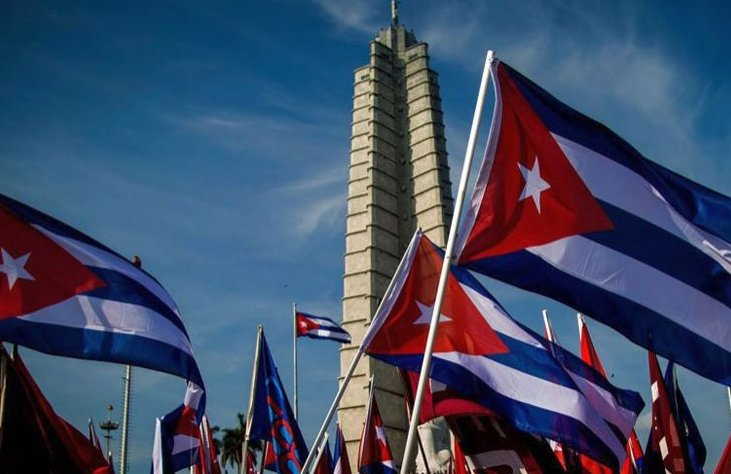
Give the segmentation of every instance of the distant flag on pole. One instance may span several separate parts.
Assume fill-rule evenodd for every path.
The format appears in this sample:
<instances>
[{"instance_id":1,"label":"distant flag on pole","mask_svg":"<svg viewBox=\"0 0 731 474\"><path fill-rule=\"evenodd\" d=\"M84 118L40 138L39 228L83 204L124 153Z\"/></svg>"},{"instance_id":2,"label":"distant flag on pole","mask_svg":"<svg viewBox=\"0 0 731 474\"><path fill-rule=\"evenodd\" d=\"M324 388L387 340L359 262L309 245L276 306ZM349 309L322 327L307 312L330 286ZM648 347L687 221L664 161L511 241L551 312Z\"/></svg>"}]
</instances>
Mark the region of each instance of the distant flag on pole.
<instances>
[{"instance_id":1,"label":"distant flag on pole","mask_svg":"<svg viewBox=\"0 0 731 474\"><path fill-rule=\"evenodd\" d=\"M261 339L261 355L259 361L256 390L254 395L253 414L250 432L250 439L268 441L276 457L277 473L282 474L299 474L308 452L300 430L294 416L265 337L262 332Z\"/></svg>"},{"instance_id":2,"label":"distant flag on pole","mask_svg":"<svg viewBox=\"0 0 731 474\"><path fill-rule=\"evenodd\" d=\"M194 474L221 474L220 465L218 459L218 455L208 419L205 414L199 427L200 433L200 440L198 462L195 467Z\"/></svg>"},{"instance_id":3,"label":"distant flag on pole","mask_svg":"<svg viewBox=\"0 0 731 474\"><path fill-rule=\"evenodd\" d=\"M372 386L370 401L369 403L359 449L358 462L359 474L396 474L396 469L394 466L393 456L387 440L383 423L373 392L374 388Z\"/></svg>"},{"instance_id":4,"label":"distant flag on pole","mask_svg":"<svg viewBox=\"0 0 731 474\"><path fill-rule=\"evenodd\" d=\"M511 318L493 297L464 268L452 267L448 280L432 360L431 377L498 414L519 429L561 441L577 450L618 468L625 455L624 444L644 403L637 393L616 388L597 372L568 351L556 346L557 356L547 349L548 342ZM413 372L420 369L442 258L441 251L418 231L407 250L399 270L364 338L363 346L366 353L388 363Z\"/></svg>"},{"instance_id":5,"label":"distant flag on pole","mask_svg":"<svg viewBox=\"0 0 731 474\"><path fill-rule=\"evenodd\" d=\"M688 469L687 472L694 474L703 474L703 469L706 459L706 448L698 427L692 415L684 397L681 391L675 375L674 364L670 361L666 367L664 379L671 407L676 421Z\"/></svg>"},{"instance_id":6,"label":"distant flag on pole","mask_svg":"<svg viewBox=\"0 0 731 474\"><path fill-rule=\"evenodd\" d=\"M330 318L312 315L298 311L296 314L297 332L297 337L305 337L319 339L327 339L337 341L343 343L351 343L351 335Z\"/></svg>"},{"instance_id":7,"label":"distant flag on pole","mask_svg":"<svg viewBox=\"0 0 731 474\"><path fill-rule=\"evenodd\" d=\"M342 431L338 424L336 431L336 436L334 452L333 469L333 474L351 474L350 464L345 441Z\"/></svg>"},{"instance_id":8,"label":"distant flag on pole","mask_svg":"<svg viewBox=\"0 0 731 474\"><path fill-rule=\"evenodd\" d=\"M457 247L459 265L560 301L608 325L634 342L726 386L731 383L731 199L691 181L641 156L634 148L604 126L561 103L544 90L500 60L491 63L496 93L493 123L482 167L476 180L471 207L467 210Z\"/></svg>"},{"instance_id":9,"label":"distant flag on pole","mask_svg":"<svg viewBox=\"0 0 731 474\"><path fill-rule=\"evenodd\" d=\"M49 354L135 365L176 375L192 381L202 388L203 382L193 354L190 341L176 305L163 287L149 274L97 241L53 218L6 196L0 195L0 334L0 340L19 344Z\"/></svg>"},{"instance_id":10,"label":"distant flag on pole","mask_svg":"<svg viewBox=\"0 0 731 474\"><path fill-rule=\"evenodd\" d=\"M649 367L652 399L652 423L648 440L645 450L643 472L649 474L687 474L688 468L684 454L677 422L674 415L667 389L659 365L656 355L652 352L648 352Z\"/></svg>"},{"instance_id":11,"label":"distant flag on pole","mask_svg":"<svg viewBox=\"0 0 731 474\"><path fill-rule=\"evenodd\" d=\"M205 395L202 389L193 383L188 381L183 404L171 412L161 418L157 418L154 438L152 458L152 474L171 474L183 469L196 465L199 459L201 439L200 425L203 414L200 409L204 404Z\"/></svg>"},{"instance_id":12,"label":"distant flag on pole","mask_svg":"<svg viewBox=\"0 0 731 474\"><path fill-rule=\"evenodd\" d=\"M577 317L579 330L579 341L581 357L584 362L595 369L606 378L606 372L597 353L593 343L587 326L582 315L578 313ZM625 448L627 455L620 469L620 474L641 474L643 453L634 428L629 435ZM609 468L585 456L581 455L578 459L584 473L601 473L612 472Z\"/></svg>"}]
</instances>

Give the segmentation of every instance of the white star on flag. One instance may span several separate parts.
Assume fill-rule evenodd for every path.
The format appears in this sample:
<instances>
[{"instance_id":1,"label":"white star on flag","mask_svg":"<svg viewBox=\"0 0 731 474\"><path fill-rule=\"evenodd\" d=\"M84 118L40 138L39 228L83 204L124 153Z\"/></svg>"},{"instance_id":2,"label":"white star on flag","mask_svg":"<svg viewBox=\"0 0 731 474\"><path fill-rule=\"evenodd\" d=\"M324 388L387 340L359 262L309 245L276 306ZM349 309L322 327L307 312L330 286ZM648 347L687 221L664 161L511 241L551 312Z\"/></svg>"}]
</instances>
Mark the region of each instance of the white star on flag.
<instances>
[{"instance_id":1,"label":"white star on flag","mask_svg":"<svg viewBox=\"0 0 731 474\"><path fill-rule=\"evenodd\" d=\"M540 198L542 192L547 190L552 186L540 177L540 169L538 157L536 155L533 168L529 169L518 163L519 169L525 181L525 185L519 198L519 202L529 197L531 197L537 208L539 215L541 211Z\"/></svg>"},{"instance_id":2,"label":"white star on flag","mask_svg":"<svg viewBox=\"0 0 731 474\"><path fill-rule=\"evenodd\" d=\"M17 258L13 258L4 248L0 248L2 260L2 264L0 264L0 272L5 273L8 281L9 289L11 290L18 279L34 280L34 277L24 268L30 256L30 252Z\"/></svg>"},{"instance_id":3,"label":"white star on flag","mask_svg":"<svg viewBox=\"0 0 731 474\"><path fill-rule=\"evenodd\" d=\"M433 311L433 305L431 306L426 305L416 300L416 303L418 307L420 312L420 316L415 320L414 320L412 324L430 324ZM452 319L442 313L439 320L440 323L448 321Z\"/></svg>"}]
</instances>

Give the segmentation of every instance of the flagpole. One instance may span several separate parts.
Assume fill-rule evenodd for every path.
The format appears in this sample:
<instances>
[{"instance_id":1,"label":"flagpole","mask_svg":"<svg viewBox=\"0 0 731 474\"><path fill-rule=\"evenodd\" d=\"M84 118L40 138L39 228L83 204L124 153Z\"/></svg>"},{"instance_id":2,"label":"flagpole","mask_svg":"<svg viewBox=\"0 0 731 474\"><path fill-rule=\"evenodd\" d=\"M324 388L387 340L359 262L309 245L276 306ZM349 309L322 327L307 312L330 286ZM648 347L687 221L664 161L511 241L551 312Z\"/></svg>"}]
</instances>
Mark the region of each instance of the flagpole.
<instances>
[{"instance_id":1,"label":"flagpole","mask_svg":"<svg viewBox=\"0 0 731 474\"><path fill-rule=\"evenodd\" d=\"M253 417L253 408L258 376L258 368L261 351L261 346L263 331L263 327L261 324L257 326L257 339L254 359L253 364L249 400L246 419L245 436L242 446L242 460L240 466L240 474L244 474L246 471L247 453L251 428L251 424Z\"/></svg>"},{"instance_id":2,"label":"flagpole","mask_svg":"<svg viewBox=\"0 0 731 474\"><path fill-rule=\"evenodd\" d=\"M319 449L314 465L317 467L325 451L326 441L327 443L328 437L328 433L325 433L321 445L321 449Z\"/></svg>"},{"instance_id":3,"label":"flagpole","mask_svg":"<svg viewBox=\"0 0 731 474\"><path fill-rule=\"evenodd\" d=\"M123 378L124 382L123 402L122 427L120 445L120 461L119 468L120 474L126 474L127 470L127 456L128 446L129 424L129 418L131 399L131 391L132 367L128 363L125 368L125 374Z\"/></svg>"},{"instance_id":4,"label":"flagpole","mask_svg":"<svg viewBox=\"0 0 731 474\"><path fill-rule=\"evenodd\" d=\"M297 355L297 320L296 316L297 312L296 307L296 303L292 303L292 307L293 329L293 370L294 374L293 381L294 388L293 393L293 399L294 417L296 421L298 418L298 373L297 364L298 360Z\"/></svg>"},{"instance_id":5,"label":"flagpole","mask_svg":"<svg viewBox=\"0 0 731 474\"><path fill-rule=\"evenodd\" d=\"M333 401L330 406L318 433L312 445L311 449L301 470L301 474L308 474L314 460L314 453L316 448L322 440L329 426L343 396L348 386L362 355L364 354L363 342L362 340L353 358ZM385 296L390 293L394 285L394 280L392 277L384 293ZM399 274L404 264L404 260L402 257L393 275ZM375 314L379 313L384 302L382 298L377 308Z\"/></svg>"},{"instance_id":6,"label":"flagpole","mask_svg":"<svg viewBox=\"0 0 731 474\"><path fill-rule=\"evenodd\" d=\"M417 388L400 473L405 474L410 472L417 431L426 383L429 377L433 348L438 326L441 308L451 264L454 257L453 252L459 226L466 189L469 178L478 132L480 125L491 65L493 60L493 53L490 49L486 55L479 91L464 159L458 191L454 205L454 210L434 305Z\"/></svg>"},{"instance_id":7,"label":"flagpole","mask_svg":"<svg viewBox=\"0 0 731 474\"><path fill-rule=\"evenodd\" d=\"M127 474L127 467L129 427L131 400L132 370L132 366L128 363L125 367L123 399L122 426L120 445L120 453L119 468L120 474ZM132 263L136 268L141 268L142 262L139 256L134 255L132 259Z\"/></svg>"},{"instance_id":8,"label":"flagpole","mask_svg":"<svg viewBox=\"0 0 731 474\"><path fill-rule=\"evenodd\" d=\"M405 395L405 403L407 418L408 420L411 416L412 409L411 404L412 393L411 392L410 382L407 378L406 371L402 369L399 370L401 377L402 383L404 387ZM423 461L426 473L427 474L432 474L429 466L428 461L418 429L416 434L417 438L417 445Z\"/></svg>"}]
</instances>

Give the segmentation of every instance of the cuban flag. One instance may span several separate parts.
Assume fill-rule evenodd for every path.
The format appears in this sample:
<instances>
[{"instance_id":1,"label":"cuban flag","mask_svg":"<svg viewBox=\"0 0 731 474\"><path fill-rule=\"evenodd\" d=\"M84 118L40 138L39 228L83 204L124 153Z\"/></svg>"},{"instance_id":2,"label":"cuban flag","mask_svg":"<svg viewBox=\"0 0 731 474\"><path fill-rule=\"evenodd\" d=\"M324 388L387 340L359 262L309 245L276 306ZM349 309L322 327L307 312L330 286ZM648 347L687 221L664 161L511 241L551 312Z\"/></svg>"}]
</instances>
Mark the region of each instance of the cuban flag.
<instances>
[{"instance_id":1,"label":"cuban flag","mask_svg":"<svg viewBox=\"0 0 731 474\"><path fill-rule=\"evenodd\" d=\"M296 313L297 337L306 337L318 339L327 339L337 341L343 343L351 343L351 335L330 318L316 316L297 311Z\"/></svg>"},{"instance_id":2,"label":"cuban flag","mask_svg":"<svg viewBox=\"0 0 731 474\"><path fill-rule=\"evenodd\" d=\"M204 405L205 397L203 390L192 382L188 382L183 404L171 412L161 418L157 418L153 447L152 460L152 474L171 474L183 469L196 465L199 460L201 438L200 425L204 414L201 409Z\"/></svg>"},{"instance_id":3,"label":"cuban flag","mask_svg":"<svg viewBox=\"0 0 731 474\"><path fill-rule=\"evenodd\" d=\"M514 320L467 270L453 266L448 278L432 360L431 377L510 421L517 429L557 440L610 466L618 468L625 456L624 445L643 403L639 394L614 387L595 370L559 346L547 349L549 342ZM442 251L417 230L404 256L400 269L373 320L363 342L366 353L387 363L412 371L420 371L442 260Z\"/></svg>"},{"instance_id":4,"label":"cuban flag","mask_svg":"<svg viewBox=\"0 0 731 474\"><path fill-rule=\"evenodd\" d=\"M276 471L280 474L299 474L308 453L303 437L294 416L265 337L262 332L261 341L261 353L257 370L257 385L254 392L253 416L250 433L250 439L268 441L276 457Z\"/></svg>"},{"instance_id":5,"label":"cuban flag","mask_svg":"<svg viewBox=\"0 0 731 474\"><path fill-rule=\"evenodd\" d=\"M589 331L583 316L580 313L577 317L579 329L579 344L581 357L583 361L595 369L606 378L606 372L593 344ZM628 438L625 448L627 452L627 456L621 466L620 474L637 474L641 473L642 459L643 455L640 443L634 428ZM585 456L580 456L579 459L583 473L591 473L600 474L613 472L608 468Z\"/></svg>"},{"instance_id":6,"label":"cuban flag","mask_svg":"<svg viewBox=\"0 0 731 474\"><path fill-rule=\"evenodd\" d=\"M484 159L456 246L459 264L489 276L560 301L619 331L632 341L677 362L703 376L731 386L731 199L689 180L643 157L634 148L601 124L566 106L503 62L495 60L492 65L496 96L493 121Z\"/></svg>"},{"instance_id":7,"label":"cuban flag","mask_svg":"<svg viewBox=\"0 0 731 474\"><path fill-rule=\"evenodd\" d=\"M690 472L682 444L681 433L671 405L671 401L659 365L656 355L648 351L648 356L650 376L652 401L652 423L648 440L645 451L643 472L649 474L685 474Z\"/></svg>"},{"instance_id":8,"label":"cuban flag","mask_svg":"<svg viewBox=\"0 0 731 474\"><path fill-rule=\"evenodd\" d=\"M338 423L336 430L336 436L334 452L333 469L333 474L351 474L350 462L348 457L347 448L343 434Z\"/></svg>"},{"instance_id":9,"label":"cuban flag","mask_svg":"<svg viewBox=\"0 0 731 474\"><path fill-rule=\"evenodd\" d=\"M393 457L392 453L387 440L383 423L373 392L373 388L371 388L371 395L361 439L358 456L358 469L360 474L396 474Z\"/></svg>"},{"instance_id":10,"label":"cuban flag","mask_svg":"<svg viewBox=\"0 0 731 474\"><path fill-rule=\"evenodd\" d=\"M194 357L189 338L174 301L154 277L97 241L53 218L8 197L0 195L0 332L0 340L19 344L48 354L129 364L169 373L190 380L203 388L203 381Z\"/></svg>"}]
</instances>

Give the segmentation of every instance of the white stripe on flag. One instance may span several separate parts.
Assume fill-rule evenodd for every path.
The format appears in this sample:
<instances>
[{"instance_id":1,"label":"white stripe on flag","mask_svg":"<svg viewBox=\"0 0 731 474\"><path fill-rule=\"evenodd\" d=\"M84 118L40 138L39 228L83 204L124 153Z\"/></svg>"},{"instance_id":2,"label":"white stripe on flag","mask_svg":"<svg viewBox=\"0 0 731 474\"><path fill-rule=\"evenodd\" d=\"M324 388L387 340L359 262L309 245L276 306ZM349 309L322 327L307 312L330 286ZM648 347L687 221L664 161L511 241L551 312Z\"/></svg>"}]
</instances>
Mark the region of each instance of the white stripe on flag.
<instances>
[{"instance_id":1,"label":"white stripe on flag","mask_svg":"<svg viewBox=\"0 0 731 474\"><path fill-rule=\"evenodd\" d=\"M630 169L590 149L556 134L552 134L565 154L594 196L671 233L708 255L731 273L731 261L727 261L716 251L711 246L717 249L731 249L731 244L696 227L676 212L645 179Z\"/></svg>"},{"instance_id":2,"label":"white stripe on flag","mask_svg":"<svg viewBox=\"0 0 731 474\"><path fill-rule=\"evenodd\" d=\"M625 455L624 447L602 419L596 416L596 412L586 399L577 390L560 385L507 366L486 357L453 352L447 353L434 353L434 357L442 359L466 368L494 390L504 396L514 400L573 418L583 424L600 439L604 442L611 451L621 460Z\"/></svg>"},{"instance_id":3,"label":"white stripe on flag","mask_svg":"<svg viewBox=\"0 0 731 474\"><path fill-rule=\"evenodd\" d=\"M306 318L311 320L323 326L331 327L335 328L339 328L339 325L332 321L328 319L314 316L307 315Z\"/></svg>"},{"instance_id":4,"label":"white stripe on flag","mask_svg":"<svg viewBox=\"0 0 731 474\"><path fill-rule=\"evenodd\" d=\"M200 444L199 439L191 436L180 434L176 434L173 438L173 443L172 456L182 452L193 450L198 448Z\"/></svg>"},{"instance_id":5,"label":"white stripe on flag","mask_svg":"<svg viewBox=\"0 0 731 474\"><path fill-rule=\"evenodd\" d=\"M704 323L704 319L717 320L716 315L729 313L729 308L716 300L654 268L633 258L580 236L572 236L544 245L526 249L562 271L656 311L674 322L725 349L731 348L731 324L724 327Z\"/></svg>"},{"instance_id":6,"label":"white stripe on flag","mask_svg":"<svg viewBox=\"0 0 731 474\"><path fill-rule=\"evenodd\" d=\"M66 327L132 335L144 337L171 345L180 350L192 355L192 349L190 343L183 332L167 319L156 312L146 307L132 304L85 296L77 296L58 303L18 317L20 320ZM150 322L154 322L154 326L149 326Z\"/></svg>"},{"instance_id":7,"label":"white stripe on flag","mask_svg":"<svg viewBox=\"0 0 731 474\"><path fill-rule=\"evenodd\" d=\"M33 226L68 252L81 263L85 265L116 271L126 276L139 283L146 288L163 302L173 311L179 316L178 310L173 300L160 284L146 274L135 267L129 262L121 259L115 255L93 246L70 238L61 236L49 231L43 227L38 225Z\"/></svg>"}]
</instances>

